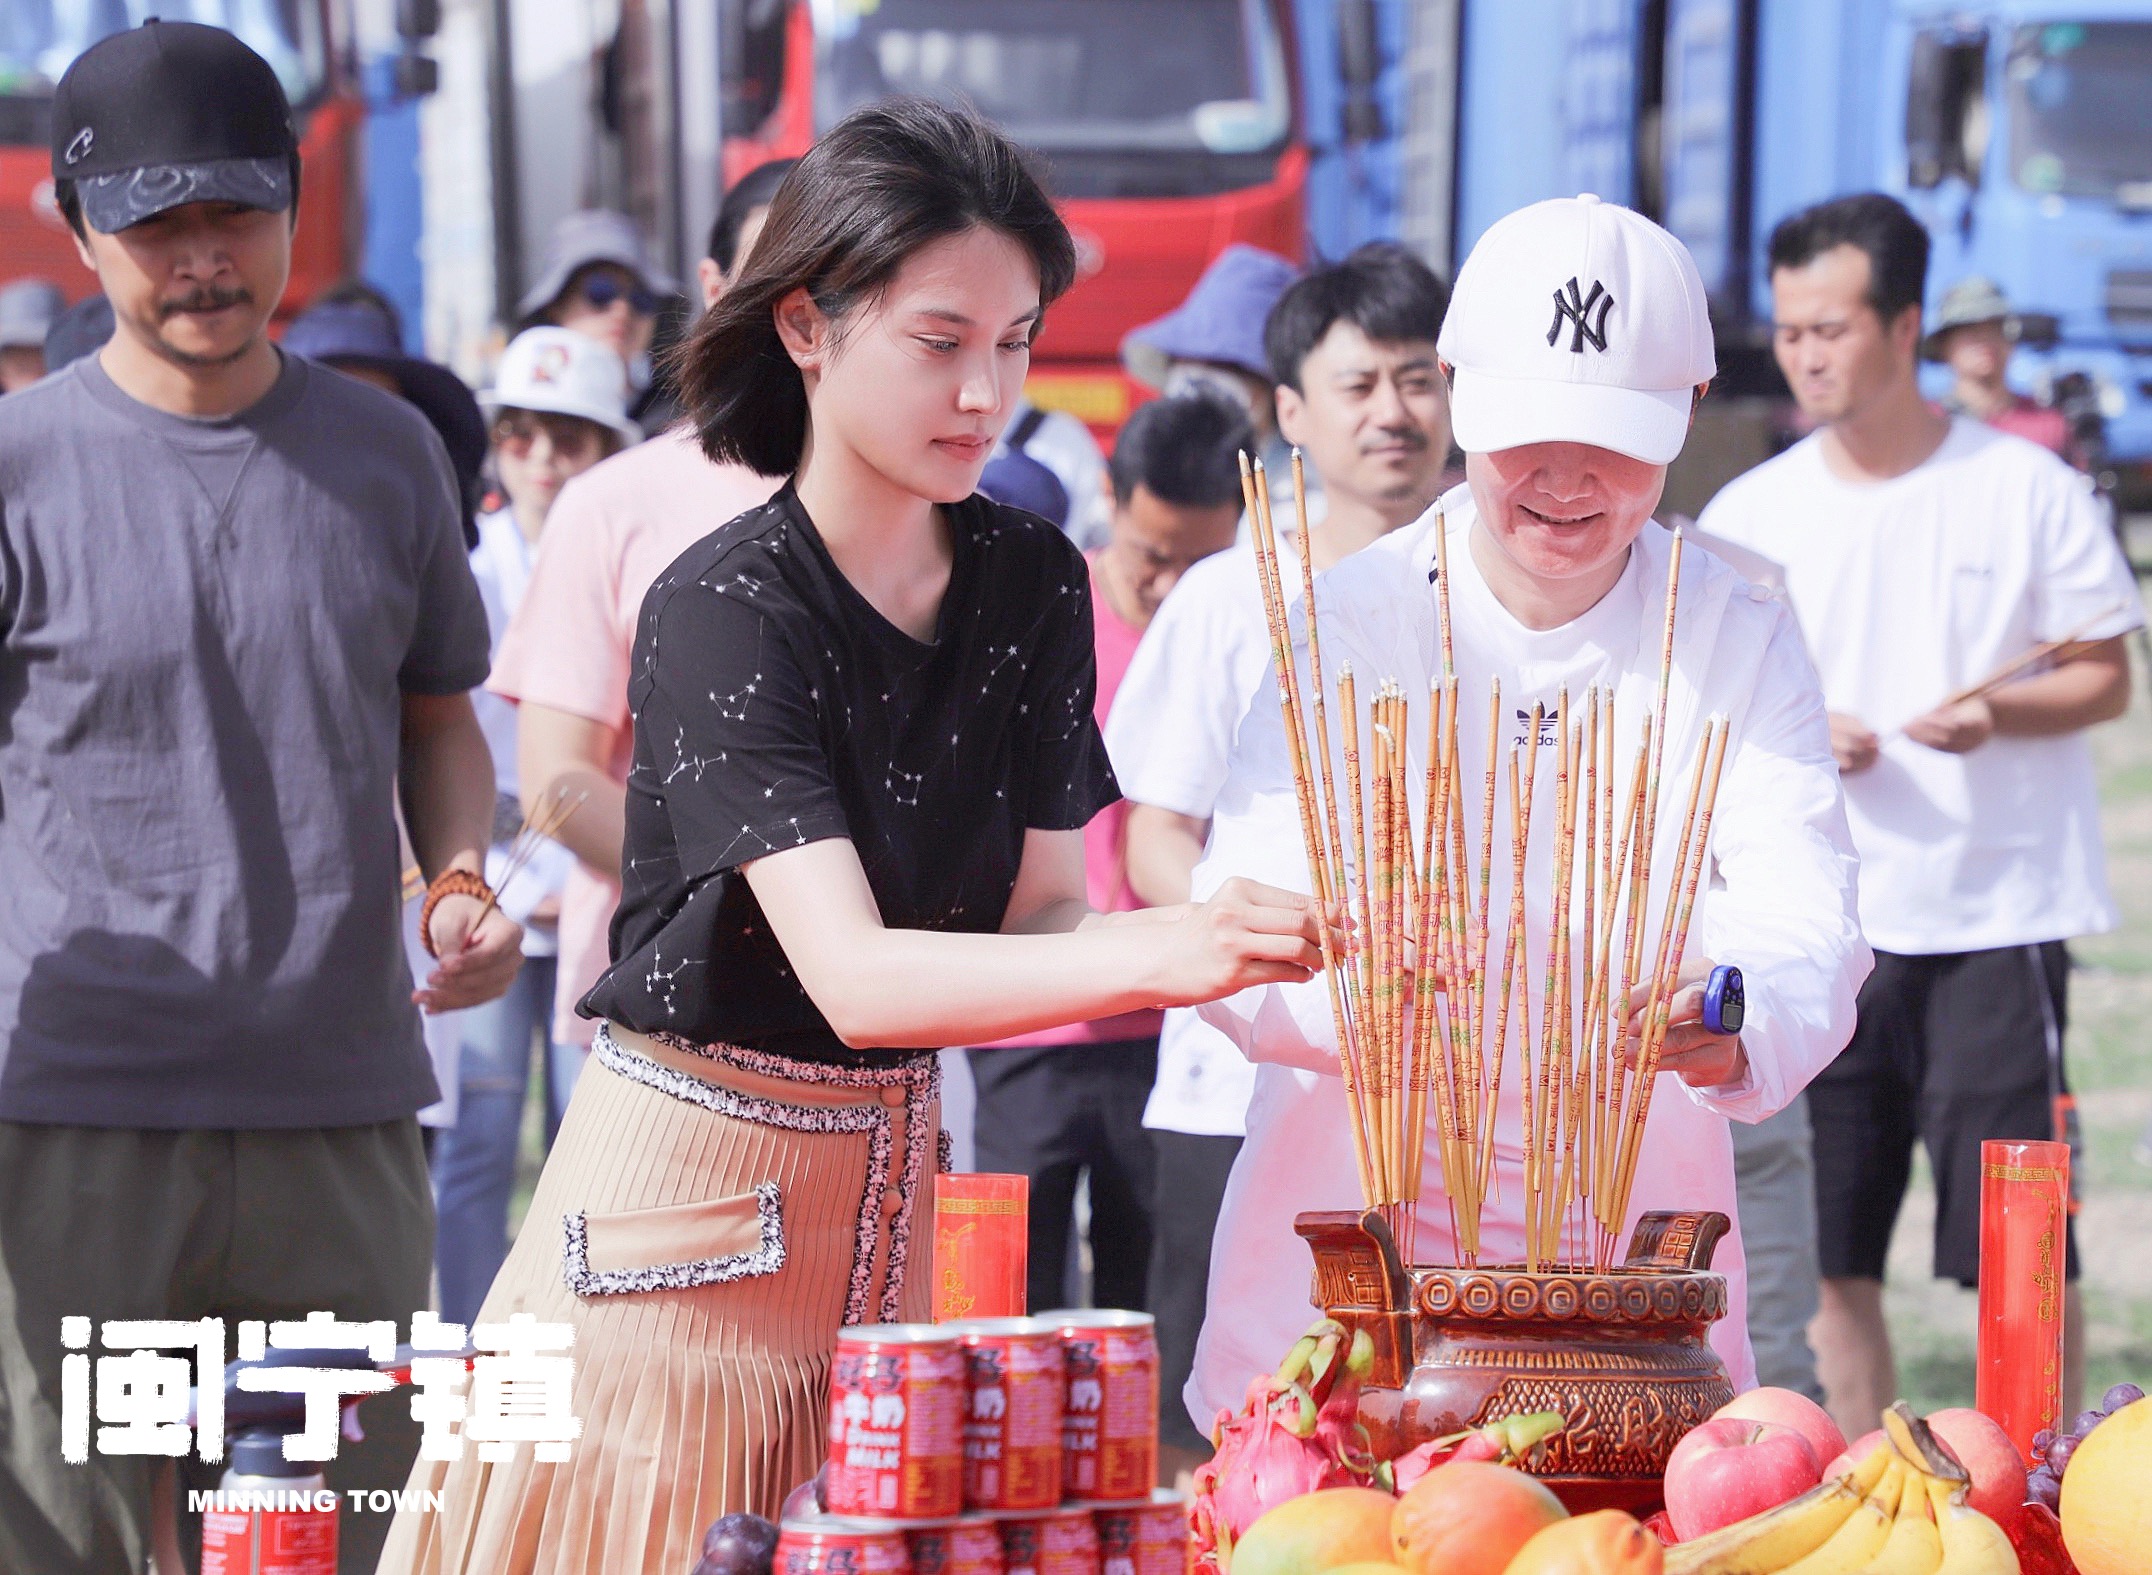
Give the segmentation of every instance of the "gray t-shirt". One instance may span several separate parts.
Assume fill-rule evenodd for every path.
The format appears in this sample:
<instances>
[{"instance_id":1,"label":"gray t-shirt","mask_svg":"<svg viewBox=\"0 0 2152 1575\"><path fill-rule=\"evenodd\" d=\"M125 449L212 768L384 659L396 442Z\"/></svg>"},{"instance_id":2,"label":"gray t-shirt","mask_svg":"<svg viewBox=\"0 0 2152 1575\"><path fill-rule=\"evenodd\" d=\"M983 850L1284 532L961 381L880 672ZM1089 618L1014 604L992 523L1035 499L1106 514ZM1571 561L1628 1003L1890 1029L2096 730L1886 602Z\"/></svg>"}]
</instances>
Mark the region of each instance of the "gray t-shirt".
<instances>
[{"instance_id":1,"label":"gray t-shirt","mask_svg":"<svg viewBox=\"0 0 2152 1575\"><path fill-rule=\"evenodd\" d=\"M91 356L0 403L0 1120L169 1129L354 1125L407 1115L436 1098L400 937L400 854L394 816L402 695L460 694L488 672L488 624L464 554L457 487L440 441L415 410L381 391L291 357L265 398L235 418L196 421L153 410L124 395Z\"/></svg>"}]
</instances>

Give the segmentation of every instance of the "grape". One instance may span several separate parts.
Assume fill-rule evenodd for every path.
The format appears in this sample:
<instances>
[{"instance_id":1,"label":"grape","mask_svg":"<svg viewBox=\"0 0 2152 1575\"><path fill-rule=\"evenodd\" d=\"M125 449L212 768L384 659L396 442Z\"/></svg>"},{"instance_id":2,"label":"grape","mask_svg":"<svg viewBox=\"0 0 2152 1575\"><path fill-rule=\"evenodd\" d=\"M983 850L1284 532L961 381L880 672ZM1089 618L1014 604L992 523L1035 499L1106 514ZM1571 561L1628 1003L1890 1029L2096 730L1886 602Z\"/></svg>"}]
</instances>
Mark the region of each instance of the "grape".
<instances>
[{"instance_id":1,"label":"grape","mask_svg":"<svg viewBox=\"0 0 2152 1575\"><path fill-rule=\"evenodd\" d=\"M2079 1437L2067 1436L2056 1441L2049 1451L2046 1467L2059 1481L2066 1472L2068 1463L2079 1443Z\"/></svg>"},{"instance_id":2,"label":"grape","mask_svg":"<svg viewBox=\"0 0 2152 1575\"><path fill-rule=\"evenodd\" d=\"M2110 1388L2104 1396L2101 1403L2104 1410L2111 1413L2144 1398L2145 1392L2139 1385L2125 1382Z\"/></svg>"},{"instance_id":3,"label":"grape","mask_svg":"<svg viewBox=\"0 0 2152 1575\"><path fill-rule=\"evenodd\" d=\"M2060 1492L2060 1482L2048 1468L2044 1467L2028 1476L2027 1491L2028 1501L2039 1503L2052 1510L2059 1508Z\"/></svg>"},{"instance_id":4,"label":"grape","mask_svg":"<svg viewBox=\"0 0 2152 1575\"><path fill-rule=\"evenodd\" d=\"M2034 1436L2031 1444L2034 1460L2044 1459L2056 1439L2056 1435L2052 1429L2041 1429Z\"/></svg>"},{"instance_id":5,"label":"grape","mask_svg":"<svg viewBox=\"0 0 2152 1575\"><path fill-rule=\"evenodd\" d=\"M778 1536L777 1526L762 1517L747 1513L733 1513L722 1517L711 1525L705 1536L702 1558L695 1575L770 1575Z\"/></svg>"},{"instance_id":6,"label":"grape","mask_svg":"<svg viewBox=\"0 0 2152 1575\"><path fill-rule=\"evenodd\" d=\"M780 1521L812 1517L826 1512L826 1479L827 1467L826 1463L816 1474L793 1489L784 1500L780 1512Z\"/></svg>"},{"instance_id":7,"label":"grape","mask_svg":"<svg viewBox=\"0 0 2152 1575\"><path fill-rule=\"evenodd\" d=\"M2081 1438L2089 1433L2105 1419L2105 1411L2088 1410L2078 1414L2070 1429L2070 1433L2076 1437Z\"/></svg>"}]
</instances>

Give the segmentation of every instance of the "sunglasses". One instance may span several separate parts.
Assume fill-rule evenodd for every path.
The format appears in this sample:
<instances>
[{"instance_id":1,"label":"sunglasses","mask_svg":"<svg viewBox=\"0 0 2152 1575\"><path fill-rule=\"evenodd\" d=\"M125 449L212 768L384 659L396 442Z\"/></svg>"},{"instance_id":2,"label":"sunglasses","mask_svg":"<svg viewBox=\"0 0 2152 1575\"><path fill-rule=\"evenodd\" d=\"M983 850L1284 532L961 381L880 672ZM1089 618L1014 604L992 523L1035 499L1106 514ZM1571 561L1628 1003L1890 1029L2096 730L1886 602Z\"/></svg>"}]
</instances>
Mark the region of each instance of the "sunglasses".
<instances>
[{"instance_id":1,"label":"sunglasses","mask_svg":"<svg viewBox=\"0 0 2152 1575\"><path fill-rule=\"evenodd\" d=\"M636 314L654 316L663 303L663 297L638 282L625 281L613 273L592 273L580 282L576 292L594 310L603 311L624 298Z\"/></svg>"},{"instance_id":2,"label":"sunglasses","mask_svg":"<svg viewBox=\"0 0 2152 1575\"><path fill-rule=\"evenodd\" d=\"M573 459L604 452L612 440L612 434L597 424L583 418L550 413L511 410L501 413L494 426L494 437L496 444L520 458L527 456L541 432L546 436L554 453Z\"/></svg>"}]
</instances>

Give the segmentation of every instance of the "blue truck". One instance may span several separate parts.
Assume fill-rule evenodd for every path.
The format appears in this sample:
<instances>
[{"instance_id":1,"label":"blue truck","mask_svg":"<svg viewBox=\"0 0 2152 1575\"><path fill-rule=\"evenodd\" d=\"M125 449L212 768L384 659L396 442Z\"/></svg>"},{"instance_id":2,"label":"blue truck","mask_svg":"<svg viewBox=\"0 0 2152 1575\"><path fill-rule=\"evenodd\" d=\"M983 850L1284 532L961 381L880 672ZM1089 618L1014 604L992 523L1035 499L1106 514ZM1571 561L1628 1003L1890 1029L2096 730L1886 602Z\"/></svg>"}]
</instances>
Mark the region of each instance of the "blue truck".
<instances>
[{"instance_id":1,"label":"blue truck","mask_svg":"<svg viewBox=\"0 0 2152 1575\"><path fill-rule=\"evenodd\" d=\"M2104 416L2107 456L2127 484L2152 479L2152 0L1376 0L1378 134L1354 143L1331 61L1348 0L1302 0L1303 113L1312 154L1309 215L1314 250L1332 254L1369 233L1404 233L1452 268L1493 220L1530 201L1589 190L1653 214L1690 245L1710 286L1722 353L1721 418L1693 465L1721 478L1760 457L1773 439L1758 411L1784 395L1769 356L1770 304L1762 253L1773 223L1797 208L1836 194L1878 188L1904 199L1935 237L1929 301L1971 273L1993 278L2027 318L2012 377L2037 398L2074 388ZM1450 120L1425 99L1442 85L1445 50ZM1676 490L1708 496L1712 474Z\"/></svg>"}]
</instances>

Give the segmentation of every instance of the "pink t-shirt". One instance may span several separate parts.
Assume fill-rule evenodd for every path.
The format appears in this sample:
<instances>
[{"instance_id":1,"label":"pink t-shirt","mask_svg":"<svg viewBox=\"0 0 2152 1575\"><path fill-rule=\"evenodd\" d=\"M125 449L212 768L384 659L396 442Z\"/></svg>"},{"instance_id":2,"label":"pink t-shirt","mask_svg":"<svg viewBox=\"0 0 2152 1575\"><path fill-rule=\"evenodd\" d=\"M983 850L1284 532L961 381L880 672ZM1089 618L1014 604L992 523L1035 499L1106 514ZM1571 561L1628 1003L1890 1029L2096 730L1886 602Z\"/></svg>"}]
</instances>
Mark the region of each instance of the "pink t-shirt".
<instances>
[{"instance_id":1,"label":"pink t-shirt","mask_svg":"<svg viewBox=\"0 0 2152 1575\"><path fill-rule=\"evenodd\" d=\"M1092 909L1101 912L1129 911L1144 906L1129 887L1126 876L1125 847L1126 800L1118 800L1093 818L1084 831L1087 896ZM1090 558L1097 684L1094 715L1103 728L1114 699L1132 661L1143 631L1113 611L1099 583L1095 555ZM1159 1011L1137 1011L1081 1024L1049 1029L997 1042L1001 1046L1017 1046L1105 1042L1156 1037L1163 1019Z\"/></svg>"},{"instance_id":2,"label":"pink t-shirt","mask_svg":"<svg viewBox=\"0 0 2152 1575\"><path fill-rule=\"evenodd\" d=\"M627 695L631 653L643 596L659 574L690 545L772 495L779 482L736 465L715 465L703 455L690 429L683 426L608 460L567 484L548 519L527 589L498 649L487 688L513 701L546 705L609 726L616 740L608 775L624 785L632 755L632 724ZM578 862L562 890L554 1029L557 1040L589 1045L596 1027L573 1009L609 964L609 924L620 894L618 881Z\"/></svg>"}]
</instances>

